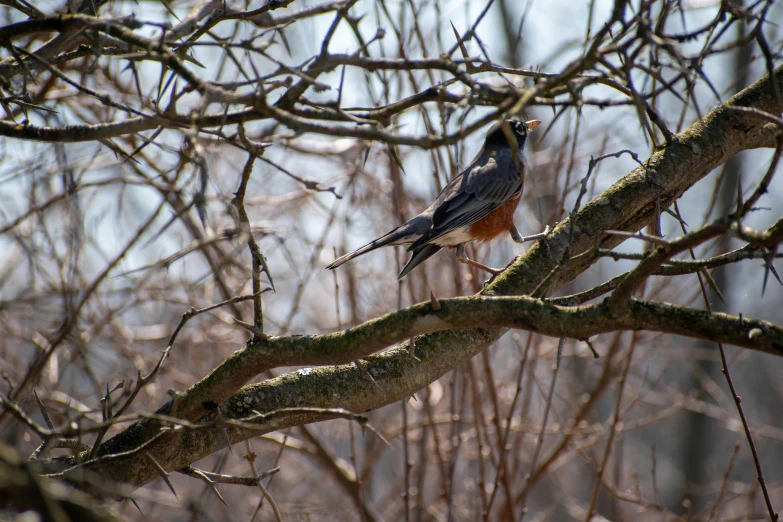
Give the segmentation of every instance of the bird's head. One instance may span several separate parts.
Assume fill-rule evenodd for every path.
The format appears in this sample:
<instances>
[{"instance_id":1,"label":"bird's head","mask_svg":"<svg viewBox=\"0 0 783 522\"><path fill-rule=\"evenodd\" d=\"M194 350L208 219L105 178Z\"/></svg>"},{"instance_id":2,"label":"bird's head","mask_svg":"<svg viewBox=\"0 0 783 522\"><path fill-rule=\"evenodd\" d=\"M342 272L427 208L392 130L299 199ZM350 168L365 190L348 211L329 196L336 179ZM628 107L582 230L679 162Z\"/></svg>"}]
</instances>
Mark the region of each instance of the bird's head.
<instances>
[{"instance_id":1,"label":"bird's head","mask_svg":"<svg viewBox=\"0 0 783 522\"><path fill-rule=\"evenodd\" d=\"M506 146L513 147L513 144L507 135L503 123L507 123L510 131L517 142L517 150L521 153L523 149L529 132L537 127L541 122L537 120L522 121L514 118L509 118L492 126L486 137L486 145Z\"/></svg>"}]
</instances>

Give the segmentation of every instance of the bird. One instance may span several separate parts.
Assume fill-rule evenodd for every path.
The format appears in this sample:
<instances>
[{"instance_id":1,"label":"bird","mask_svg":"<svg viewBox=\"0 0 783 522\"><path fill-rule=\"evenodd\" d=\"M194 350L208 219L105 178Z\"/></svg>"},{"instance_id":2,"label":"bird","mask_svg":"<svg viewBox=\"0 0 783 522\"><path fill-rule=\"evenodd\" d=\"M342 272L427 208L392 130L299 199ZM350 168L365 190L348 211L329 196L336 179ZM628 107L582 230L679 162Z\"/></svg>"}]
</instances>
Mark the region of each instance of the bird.
<instances>
[{"instance_id":1,"label":"bird","mask_svg":"<svg viewBox=\"0 0 783 522\"><path fill-rule=\"evenodd\" d=\"M447 184L428 208L410 220L371 242L338 258L326 268L332 270L352 259L382 247L407 244L411 257L398 275L399 281L424 261L445 247L454 248L457 261L497 275L504 270L489 267L468 258L464 246L471 241L488 242L506 232L518 244L548 236L549 226L540 234L524 237L516 229L513 217L521 198L525 176L525 167L522 159L524 146L529 132L536 128L541 122L537 120L523 121L516 118L506 118L488 131L482 148L470 164Z\"/></svg>"}]
</instances>

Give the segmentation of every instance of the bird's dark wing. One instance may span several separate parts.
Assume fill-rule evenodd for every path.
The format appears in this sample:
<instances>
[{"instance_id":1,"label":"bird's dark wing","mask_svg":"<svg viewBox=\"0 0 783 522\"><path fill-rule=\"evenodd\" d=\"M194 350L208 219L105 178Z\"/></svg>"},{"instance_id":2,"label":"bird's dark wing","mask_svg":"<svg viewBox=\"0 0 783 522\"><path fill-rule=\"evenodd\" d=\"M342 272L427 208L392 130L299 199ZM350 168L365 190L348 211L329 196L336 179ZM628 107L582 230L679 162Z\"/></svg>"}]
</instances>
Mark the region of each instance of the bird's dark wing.
<instances>
[{"instance_id":1,"label":"bird's dark wing","mask_svg":"<svg viewBox=\"0 0 783 522\"><path fill-rule=\"evenodd\" d=\"M410 250L417 248L451 231L475 223L514 197L521 193L523 181L519 168L514 164L510 149L495 150L491 152L483 151L476 158L461 174L453 179L443 190L433 204L432 227L427 233L411 245Z\"/></svg>"}]
</instances>

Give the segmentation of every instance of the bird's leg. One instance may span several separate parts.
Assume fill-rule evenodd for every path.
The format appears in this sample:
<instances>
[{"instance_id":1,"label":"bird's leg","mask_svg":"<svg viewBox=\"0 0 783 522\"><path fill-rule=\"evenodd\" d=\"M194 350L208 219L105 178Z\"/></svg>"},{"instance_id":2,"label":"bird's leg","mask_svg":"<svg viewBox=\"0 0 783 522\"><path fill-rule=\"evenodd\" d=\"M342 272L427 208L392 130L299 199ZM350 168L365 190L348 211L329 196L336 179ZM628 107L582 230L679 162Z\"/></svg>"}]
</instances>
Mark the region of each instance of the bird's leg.
<instances>
[{"instance_id":1,"label":"bird's leg","mask_svg":"<svg viewBox=\"0 0 783 522\"><path fill-rule=\"evenodd\" d=\"M457 246L455 251L455 255L458 261L488 272L496 276L503 272L505 269L498 269L492 268L477 262L468 258L465 249L465 245L464 243Z\"/></svg>"},{"instance_id":2,"label":"bird's leg","mask_svg":"<svg viewBox=\"0 0 783 522\"><path fill-rule=\"evenodd\" d=\"M513 222L509 231L511 235L512 240L517 243L522 243L535 240L543 239L547 237L551 231L551 230L548 224L544 231L540 233L527 236L521 236Z\"/></svg>"}]
</instances>

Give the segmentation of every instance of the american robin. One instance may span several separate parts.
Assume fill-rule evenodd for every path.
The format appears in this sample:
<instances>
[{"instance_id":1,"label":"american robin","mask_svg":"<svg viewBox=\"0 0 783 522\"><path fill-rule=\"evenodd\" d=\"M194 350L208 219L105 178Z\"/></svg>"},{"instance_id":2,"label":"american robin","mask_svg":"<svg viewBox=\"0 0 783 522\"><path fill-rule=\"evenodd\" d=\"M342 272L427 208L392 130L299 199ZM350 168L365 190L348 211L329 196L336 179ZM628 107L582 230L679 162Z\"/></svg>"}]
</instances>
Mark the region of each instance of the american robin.
<instances>
[{"instance_id":1,"label":"american robin","mask_svg":"<svg viewBox=\"0 0 783 522\"><path fill-rule=\"evenodd\" d=\"M412 255L398 276L399 281L417 266L444 247L456 248L456 257L459 261L497 275L502 271L481 264L468 258L464 247L468 241L487 242L506 232L518 243L545 237L548 233L548 227L543 233L525 237L521 236L514 224L513 217L521 198L525 174L522 155L528 132L537 127L541 121L533 120L525 122L514 119L506 119L511 135L507 135L502 122L494 125L487 134L483 148L467 168L449 182L429 208L405 223L366 245L335 260L327 269L333 269L358 256L384 246L408 244ZM511 134L517 143L512 145Z\"/></svg>"}]
</instances>

